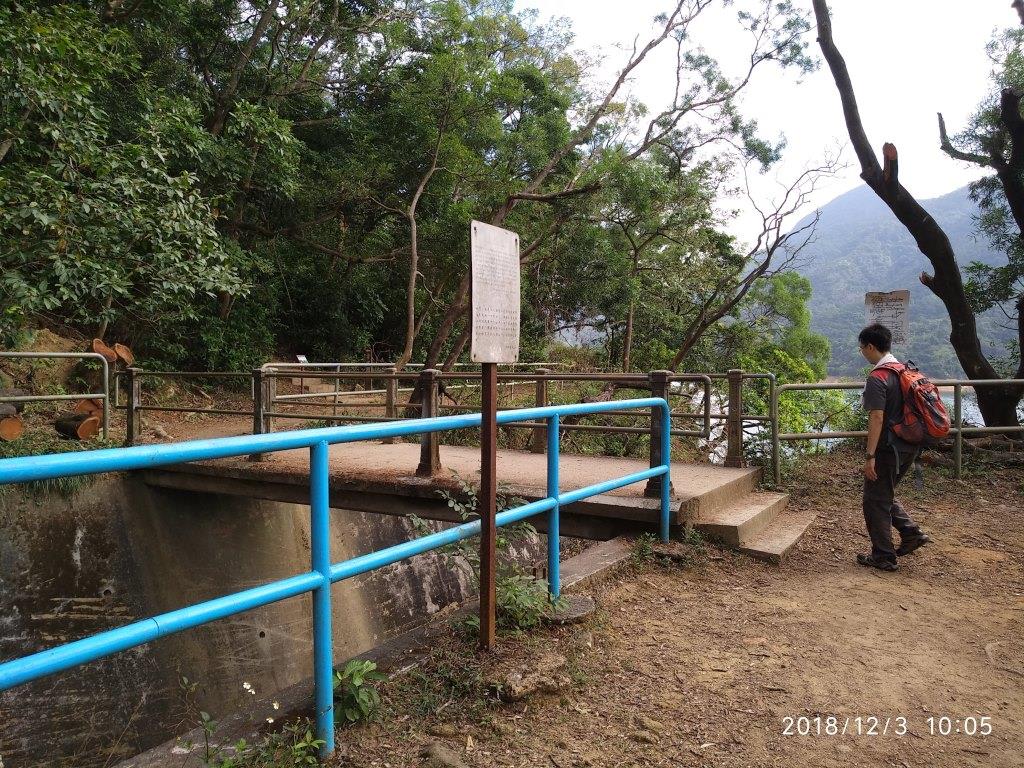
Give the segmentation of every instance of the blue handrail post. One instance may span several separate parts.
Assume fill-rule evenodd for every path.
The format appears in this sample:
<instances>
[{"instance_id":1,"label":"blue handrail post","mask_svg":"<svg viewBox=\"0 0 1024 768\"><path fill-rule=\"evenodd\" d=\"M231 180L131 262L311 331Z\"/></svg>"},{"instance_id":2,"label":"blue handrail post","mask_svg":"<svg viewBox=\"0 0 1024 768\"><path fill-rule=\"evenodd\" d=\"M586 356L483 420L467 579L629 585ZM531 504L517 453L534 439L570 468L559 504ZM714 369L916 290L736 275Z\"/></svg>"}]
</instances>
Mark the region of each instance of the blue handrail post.
<instances>
[{"instance_id":1,"label":"blue handrail post","mask_svg":"<svg viewBox=\"0 0 1024 768\"><path fill-rule=\"evenodd\" d=\"M549 593L552 602L560 597L560 513L558 501L560 483L559 470L560 443L559 438L559 416L555 414L547 419L547 496L555 500L555 504L548 513L547 539L548 543L548 571Z\"/></svg>"},{"instance_id":2,"label":"blue handrail post","mask_svg":"<svg viewBox=\"0 0 1024 768\"><path fill-rule=\"evenodd\" d=\"M321 583L313 592L313 618L314 674L317 732L317 737L325 742L320 750L323 757L334 752L333 663L331 612L331 577L329 495L329 444L325 440L310 447L311 569L321 575Z\"/></svg>"},{"instance_id":3,"label":"blue handrail post","mask_svg":"<svg viewBox=\"0 0 1024 768\"><path fill-rule=\"evenodd\" d=\"M671 478L671 411L666 399L662 408L662 426L660 431L661 449L661 459L666 471L661 477L660 501L661 505L660 530L661 540L666 543L669 541L670 516Z\"/></svg>"}]
</instances>

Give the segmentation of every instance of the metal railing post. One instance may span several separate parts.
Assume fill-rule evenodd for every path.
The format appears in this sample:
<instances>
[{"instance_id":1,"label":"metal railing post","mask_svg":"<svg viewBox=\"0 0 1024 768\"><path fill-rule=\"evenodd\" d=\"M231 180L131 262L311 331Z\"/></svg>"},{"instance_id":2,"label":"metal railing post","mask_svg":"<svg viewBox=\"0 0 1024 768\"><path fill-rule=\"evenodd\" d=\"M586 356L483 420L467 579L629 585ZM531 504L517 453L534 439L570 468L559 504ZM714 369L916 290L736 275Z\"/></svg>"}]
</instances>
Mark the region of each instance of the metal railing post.
<instances>
[{"instance_id":1,"label":"metal railing post","mask_svg":"<svg viewBox=\"0 0 1024 768\"><path fill-rule=\"evenodd\" d=\"M311 524L310 533L312 570L320 575L322 581L313 591L313 625L314 673L317 735L324 743L321 749L321 756L326 757L334 752L333 665L333 639L332 635L329 491L329 445L324 441L310 447L310 504Z\"/></svg>"},{"instance_id":2,"label":"metal railing post","mask_svg":"<svg viewBox=\"0 0 1024 768\"><path fill-rule=\"evenodd\" d=\"M547 539L548 545L548 573L549 595L553 602L560 597L560 512L557 500L560 492L559 463L560 454L559 435L559 415L553 415L547 419L547 496L556 500L555 506L548 513Z\"/></svg>"},{"instance_id":3,"label":"metal railing post","mask_svg":"<svg viewBox=\"0 0 1024 768\"><path fill-rule=\"evenodd\" d=\"M702 376L702 382L704 391L703 414L703 438L710 441L712 428L711 421L711 411L713 384L710 376Z\"/></svg>"},{"instance_id":4,"label":"metal railing post","mask_svg":"<svg viewBox=\"0 0 1024 768\"><path fill-rule=\"evenodd\" d=\"M539 368L535 371L538 376L535 385L535 407L543 407L547 405L548 395L547 380L545 377L550 371L544 368ZM535 427L532 437L531 450L534 454L544 454L547 440L544 427Z\"/></svg>"},{"instance_id":5,"label":"metal railing post","mask_svg":"<svg viewBox=\"0 0 1024 768\"><path fill-rule=\"evenodd\" d=\"M739 369L730 369L727 374L729 389L727 420L727 453L725 465L729 467L745 467L743 443L742 398L743 371Z\"/></svg>"},{"instance_id":6,"label":"metal railing post","mask_svg":"<svg viewBox=\"0 0 1024 768\"><path fill-rule=\"evenodd\" d=\"M962 456L963 436L962 431L963 427L962 422L962 385L958 383L954 387L954 422L956 429L954 440L954 463L955 469L954 475L957 480L962 479Z\"/></svg>"},{"instance_id":7,"label":"metal railing post","mask_svg":"<svg viewBox=\"0 0 1024 768\"><path fill-rule=\"evenodd\" d=\"M126 371L128 395L128 401L126 405L126 426L125 445L134 445L141 432L141 413L138 409L141 404L141 368L129 367Z\"/></svg>"},{"instance_id":8,"label":"metal railing post","mask_svg":"<svg viewBox=\"0 0 1024 768\"><path fill-rule=\"evenodd\" d=\"M420 372L419 382L420 386L422 418L432 418L438 415L438 386L440 371L433 369L425 369ZM431 432L421 434L421 451L420 462L416 472L416 476L427 477L432 477L440 471L441 465L439 453L439 439L437 433Z\"/></svg>"},{"instance_id":9,"label":"metal railing post","mask_svg":"<svg viewBox=\"0 0 1024 768\"><path fill-rule=\"evenodd\" d=\"M385 418L392 420L397 419L397 401L398 381L395 377L397 373L397 367L390 367L385 371L389 377L385 381ZM385 444L392 444L396 441L394 437L385 437L382 442Z\"/></svg>"},{"instance_id":10,"label":"metal railing post","mask_svg":"<svg viewBox=\"0 0 1024 768\"><path fill-rule=\"evenodd\" d=\"M334 401L332 414L336 418L338 414L338 407L340 384L341 365L339 363L335 369L335 373L340 375L334 379ZM369 389L372 389L372 380L371 378Z\"/></svg>"},{"instance_id":11,"label":"metal railing post","mask_svg":"<svg viewBox=\"0 0 1024 768\"><path fill-rule=\"evenodd\" d=\"M274 417L267 415L275 410L275 403L277 395L278 384L278 380L273 369L268 373L271 375L264 375L262 379L262 388L261 393L263 417L263 433L274 433L275 421Z\"/></svg>"},{"instance_id":12,"label":"metal railing post","mask_svg":"<svg viewBox=\"0 0 1024 768\"><path fill-rule=\"evenodd\" d=\"M665 453L665 445L670 442L664 438L670 438L670 433L663 435L665 420L663 410L658 407L652 407L650 425L650 467L656 467L670 462L670 452ZM670 380L673 372L668 370L657 370L649 373L650 389L652 398L659 398L668 401ZM663 484L659 477L651 477L647 482L644 492L645 497L657 498L662 495Z\"/></svg>"},{"instance_id":13,"label":"metal railing post","mask_svg":"<svg viewBox=\"0 0 1024 768\"><path fill-rule=\"evenodd\" d=\"M252 375L251 388L253 421L252 432L254 435L263 433L264 429L263 401L264 377L264 370L261 368L252 369ZM248 456L248 460L253 461L264 461L266 454L262 453L253 453Z\"/></svg>"},{"instance_id":14,"label":"metal railing post","mask_svg":"<svg viewBox=\"0 0 1024 768\"><path fill-rule=\"evenodd\" d=\"M101 362L103 381L103 407L102 428L103 440L109 440L110 411L111 405L110 399L111 369L106 359L102 357Z\"/></svg>"},{"instance_id":15,"label":"metal railing post","mask_svg":"<svg viewBox=\"0 0 1024 768\"><path fill-rule=\"evenodd\" d=\"M773 375L769 380L769 414L772 443L772 455L773 485L777 487L781 484L781 457L779 436L780 432L777 381Z\"/></svg>"}]
</instances>

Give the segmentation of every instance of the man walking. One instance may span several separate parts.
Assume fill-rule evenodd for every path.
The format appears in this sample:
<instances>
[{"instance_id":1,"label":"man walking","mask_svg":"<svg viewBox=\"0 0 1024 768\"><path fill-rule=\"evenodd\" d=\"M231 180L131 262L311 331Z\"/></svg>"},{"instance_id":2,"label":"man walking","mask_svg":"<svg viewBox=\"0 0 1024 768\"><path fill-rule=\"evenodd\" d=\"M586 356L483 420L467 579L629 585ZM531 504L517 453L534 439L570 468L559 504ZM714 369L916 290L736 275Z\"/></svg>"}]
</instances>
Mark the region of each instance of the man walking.
<instances>
[{"instance_id":1,"label":"man walking","mask_svg":"<svg viewBox=\"0 0 1024 768\"><path fill-rule=\"evenodd\" d=\"M871 553L857 555L858 563L885 571L897 571L897 557L907 556L932 540L921 530L895 498L895 488L916 460L917 448L903 441L893 432L891 425L902 420L903 400L898 373L885 366L900 363L891 352L892 335L889 329L879 323L863 328L858 337L861 353L873 367L864 389L863 404L869 416L866 459L864 470L863 512L872 547ZM891 532L894 526L902 538L899 547L894 549Z\"/></svg>"}]
</instances>

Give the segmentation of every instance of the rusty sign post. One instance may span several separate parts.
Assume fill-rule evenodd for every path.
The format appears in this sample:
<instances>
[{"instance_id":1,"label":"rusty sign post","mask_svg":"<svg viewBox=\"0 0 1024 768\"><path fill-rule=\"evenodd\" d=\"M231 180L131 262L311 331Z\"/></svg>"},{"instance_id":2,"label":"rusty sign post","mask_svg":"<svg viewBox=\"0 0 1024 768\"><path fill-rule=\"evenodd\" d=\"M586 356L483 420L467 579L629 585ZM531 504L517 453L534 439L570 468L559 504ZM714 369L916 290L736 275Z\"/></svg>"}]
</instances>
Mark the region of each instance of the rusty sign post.
<instances>
[{"instance_id":1,"label":"rusty sign post","mask_svg":"<svg viewBox=\"0 0 1024 768\"><path fill-rule=\"evenodd\" d=\"M496 632L496 531L497 367L498 363L513 363L518 360L520 325L520 293L519 238L515 233L474 220L471 224L472 337L471 360L481 363L481 484L479 496L479 512L481 516L480 557L480 647L487 650L494 646Z\"/></svg>"}]
</instances>

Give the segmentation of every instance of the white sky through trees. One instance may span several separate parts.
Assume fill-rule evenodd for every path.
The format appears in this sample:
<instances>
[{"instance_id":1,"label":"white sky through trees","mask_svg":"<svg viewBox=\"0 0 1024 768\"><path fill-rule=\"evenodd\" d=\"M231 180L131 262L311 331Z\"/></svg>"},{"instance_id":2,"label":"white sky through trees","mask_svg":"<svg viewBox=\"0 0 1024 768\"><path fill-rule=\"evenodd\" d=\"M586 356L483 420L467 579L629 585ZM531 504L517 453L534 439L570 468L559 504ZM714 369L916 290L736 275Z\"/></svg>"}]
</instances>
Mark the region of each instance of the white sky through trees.
<instances>
[{"instance_id":1,"label":"white sky through trees","mask_svg":"<svg viewBox=\"0 0 1024 768\"><path fill-rule=\"evenodd\" d=\"M984 49L995 30L1020 23L1008 0L832 0L831 5L835 39L848 64L868 136L879 155L884 141L894 142L900 153L900 179L918 199L933 198L962 186L978 176L978 170L950 159L939 150L936 112L943 112L951 135L958 134L989 88L990 63ZM743 115L756 119L765 137L784 135L789 143L782 162L756 183L758 196L770 195L776 181L785 182L839 149L847 166L834 178L822 182L805 214L860 183L854 154L849 146L838 95L824 61L816 72L801 76L765 66L742 96ZM603 82L609 81L628 56L635 36L643 44L652 36L654 16L671 8L673 0L517 0L516 7L538 9L541 22L558 15L570 19L578 48L603 59L595 74ZM733 23L736 6L707 15L693 36L731 72L744 64L747 38ZM672 51L667 41L659 55L646 62L631 83L631 93L655 111L668 101L674 86ZM730 228L743 240L748 217L742 215ZM821 60L813 28L808 37L814 57ZM795 4L810 11L810 0L794 0Z\"/></svg>"}]
</instances>

